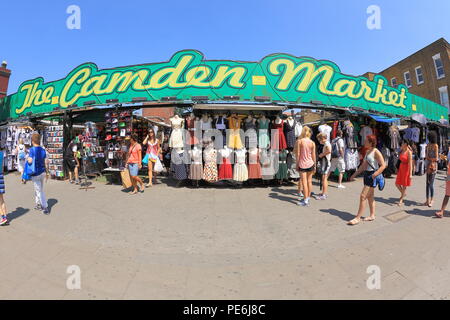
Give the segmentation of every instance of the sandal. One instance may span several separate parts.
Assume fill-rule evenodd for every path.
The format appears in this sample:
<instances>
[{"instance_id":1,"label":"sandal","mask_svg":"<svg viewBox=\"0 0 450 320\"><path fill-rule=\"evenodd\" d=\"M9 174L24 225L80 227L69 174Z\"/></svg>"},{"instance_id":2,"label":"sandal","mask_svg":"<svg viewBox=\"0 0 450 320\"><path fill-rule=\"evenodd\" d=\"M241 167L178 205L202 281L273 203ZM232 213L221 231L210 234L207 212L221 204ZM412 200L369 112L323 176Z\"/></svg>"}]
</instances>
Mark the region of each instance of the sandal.
<instances>
[{"instance_id":1,"label":"sandal","mask_svg":"<svg viewBox=\"0 0 450 320\"><path fill-rule=\"evenodd\" d=\"M138 193L138 191L134 191L136 190L133 191L128 194L133 195L134 195Z\"/></svg>"},{"instance_id":2,"label":"sandal","mask_svg":"<svg viewBox=\"0 0 450 320\"><path fill-rule=\"evenodd\" d=\"M370 217L370 216L366 218L363 218L363 221L368 221L368 222L376 220L375 219L375 217Z\"/></svg>"},{"instance_id":3,"label":"sandal","mask_svg":"<svg viewBox=\"0 0 450 320\"><path fill-rule=\"evenodd\" d=\"M439 211L435 213L435 216L438 218L443 218L444 214Z\"/></svg>"},{"instance_id":4,"label":"sandal","mask_svg":"<svg viewBox=\"0 0 450 320\"><path fill-rule=\"evenodd\" d=\"M353 219L348 222L347 221L347 225L356 225L360 223L361 219L359 218L355 218Z\"/></svg>"},{"instance_id":5,"label":"sandal","mask_svg":"<svg viewBox=\"0 0 450 320\"><path fill-rule=\"evenodd\" d=\"M151 187L154 185L151 183L149 183L144 186L147 188Z\"/></svg>"}]
</instances>

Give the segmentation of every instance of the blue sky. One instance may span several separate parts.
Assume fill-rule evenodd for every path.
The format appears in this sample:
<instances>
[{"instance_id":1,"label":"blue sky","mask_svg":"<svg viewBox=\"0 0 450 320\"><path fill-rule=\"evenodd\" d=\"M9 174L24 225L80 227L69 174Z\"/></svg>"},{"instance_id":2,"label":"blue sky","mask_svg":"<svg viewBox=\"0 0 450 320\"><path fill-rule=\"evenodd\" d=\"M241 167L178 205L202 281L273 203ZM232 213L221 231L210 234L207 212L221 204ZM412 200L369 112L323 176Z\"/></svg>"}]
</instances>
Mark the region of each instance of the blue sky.
<instances>
[{"instance_id":1,"label":"blue sky","mask_svg":"<svg viewBox=\"0 0 450 320\"><path fill-rule=\"evenodd\" d=\"M168 60L174 52L184 49L196 49L204 53L206 59L229 59L257 61L269 53L284 52L299 56L309 56L319 59L327 59L336 62L344 73L358 75L368 71L380 71L441 37L450 41L450 0L339 0L192 0L188 1L172 0L134 0L120 1L90 0L47 0L33 1L3 0L0 9L0 60L8 60L8 66L13 72L8 93L14 93L22 81L41 76L48 82L62 78L75 67L84 62L94 62L101 68L107 68ZM81 8L81 30L70 30L66 28L66 8L73 3ZM374 4L381 8L381 30L370 30L366 27L367 7Z\"/></svg>"}]
</instances>

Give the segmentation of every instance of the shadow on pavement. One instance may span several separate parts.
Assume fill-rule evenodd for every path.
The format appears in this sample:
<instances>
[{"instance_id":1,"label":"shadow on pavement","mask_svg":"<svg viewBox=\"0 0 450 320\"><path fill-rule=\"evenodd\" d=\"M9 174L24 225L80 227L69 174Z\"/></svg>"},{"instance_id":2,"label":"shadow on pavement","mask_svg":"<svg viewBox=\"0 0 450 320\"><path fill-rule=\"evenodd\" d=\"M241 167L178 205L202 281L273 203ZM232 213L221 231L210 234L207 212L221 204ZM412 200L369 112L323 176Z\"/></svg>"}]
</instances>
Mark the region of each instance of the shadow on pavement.
<instances>
[{"instance_id":1,"label":"shadow on pavement","mask_svg":"<svg viewBox=\"0 0 450 320\"><path fill-rule=\"evenodd\" d=\"M31 210L30 209L26 209L21 207L18 207L13 211L8 214L8 220L11 221L18 218L27 213Z\"/></svg>"},{"instance_id":2,"label":"shadow on pavement","mask_svg":"<svg viewBox=\"0 0 450 320\"><path fill-rule=\"evenodd\" d=\"M297 199L296 197L294 198L286 196L284 196L274 192L273 192L269 194L269 197L275 199L283 201L288 202L295 204L297 203Z\"/></svg>"},{"instance_id":3,"label":"shadow on pavement","mask_svg":"<svg viewBox=\"0 0 450 320\"><path fill-rule=\"evenodd\" d=\"M355 215L348 212L343 211L335 209L322 209L319 211L327 213L334 216L338 217L343 220L346 221L348 221L354 218L355 216Z\"/></svg>"},{"instance_id":4,"label":"shadow on pavement","mask_svg":"<svg viewBox=\"0 0 450 320\"><path fill-rule=\"evenodd\" d=\"M58 203L58 200L54 199L48 199L47 203L48 205L48 209L51 211L54 206Z\"/></svg>"},{"instance_id":5,"label":"shadow on pavement","mask_svg":"<svg viewBox=\"0 0 450 320\"><path fill-rule=\"evenodd\" d=\"M393 206L397 206L396 203L397 201L398 203L399 198L392 198L394 197L389 198L375 197L375 201ZM404 206L420 206L421 204L415 201L413 201L405 199L404 202ZM398 207L401 208L403 207Z\"/></svg>"},{"instance_id":6,"label":"shadow on pavement","mask_svg":"<svg viewBox=\"0 0 450 320\"><path fill-rule=\"evenodd\" d=\"M422 210L415 208L417 209L409 210L405 210L405 211L407 214L416 215L427 217L432 217L436 218L435 215L436 212L440 210L436 209L432 210L428 209Z\"/></svg>"}]
</instances>

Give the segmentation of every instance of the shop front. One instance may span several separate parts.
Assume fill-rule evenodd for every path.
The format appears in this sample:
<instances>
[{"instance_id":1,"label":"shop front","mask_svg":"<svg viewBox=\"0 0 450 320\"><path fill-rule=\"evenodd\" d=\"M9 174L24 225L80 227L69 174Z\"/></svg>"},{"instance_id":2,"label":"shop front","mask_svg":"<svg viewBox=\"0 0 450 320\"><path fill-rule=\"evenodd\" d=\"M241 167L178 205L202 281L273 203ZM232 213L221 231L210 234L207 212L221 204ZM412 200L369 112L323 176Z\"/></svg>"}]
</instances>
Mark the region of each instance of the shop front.
<instances>
[{"instance_id":1,"label":"shop front","mask_svg":"<svg viewBox=\"0 0 450 320\"><path fill-rule=\"evenodd\" d=\"M400 140L401 124L410 121L406 134L417 127L420 131L418 145L423 144L427 128L432 124L440 131L442 153L446 147L446 125L448 121L447 108L408 92L408 88L402 85L395 88L389 87L385 78L377 75L372 82L363 77L354 77L341 73L339 67L330 61L280 54L272 54L257 62L205 60L200 52L192 50L179 51L167 62L108 69L100 69L93 63L82 64L73 70L63 79L47 83L41 78L25 81L17 92L0 100L0 118L6 128L25 123L30 124L28 131L40 130L51 161L52 177L65 178L64 152L73 139L79 144L84 173L94 175L124 172L128 137L135 133L142 144L151 128L155 131L163 149L162 161L176 180L190 180L194 186L201 180L211 184L223 180L241 183L247 181L276 181L280 183L298 177L295 171L294 145L304 123L296 115L298 110L325 110L334 116L323 118L317 123L307 123L318 132L327 132L332 140L339 128L343 132L347 147L349 171L357 168L363 137L372 132L379 136L380 149L385 148L386 159L392 162ZM144 108L169 108L176 111L169 124L138 116L134 111ZM420 113L426 120L426 124L419 123L411 117ZM282 114L287 110L296 110L290 114Z\"/></svg>"}]
</instances>

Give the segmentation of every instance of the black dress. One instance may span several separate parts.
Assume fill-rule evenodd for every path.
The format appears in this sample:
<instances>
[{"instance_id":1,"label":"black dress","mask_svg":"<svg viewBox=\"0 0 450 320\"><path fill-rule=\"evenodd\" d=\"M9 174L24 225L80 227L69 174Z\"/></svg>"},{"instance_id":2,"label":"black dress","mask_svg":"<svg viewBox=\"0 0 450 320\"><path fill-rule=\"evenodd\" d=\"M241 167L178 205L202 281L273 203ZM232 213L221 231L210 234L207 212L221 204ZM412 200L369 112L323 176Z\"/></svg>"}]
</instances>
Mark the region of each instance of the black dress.
<instances>
[{"instance_id":1,"label":"black dress","mask_svg":"<svg viewBox=\"0 0 450 320\"><path fill-rule=\"evenodd\" d=\"M292 126L290 125L289 120L286 120L285 122L284 129L284 133L286 140L287 144L287 148L291 149L294 148L296 140L295 133L295 129L296 123L294 120Z\"/></svg>"}]
</instances>

